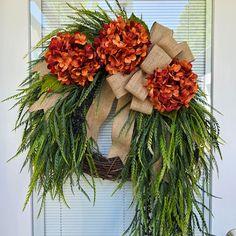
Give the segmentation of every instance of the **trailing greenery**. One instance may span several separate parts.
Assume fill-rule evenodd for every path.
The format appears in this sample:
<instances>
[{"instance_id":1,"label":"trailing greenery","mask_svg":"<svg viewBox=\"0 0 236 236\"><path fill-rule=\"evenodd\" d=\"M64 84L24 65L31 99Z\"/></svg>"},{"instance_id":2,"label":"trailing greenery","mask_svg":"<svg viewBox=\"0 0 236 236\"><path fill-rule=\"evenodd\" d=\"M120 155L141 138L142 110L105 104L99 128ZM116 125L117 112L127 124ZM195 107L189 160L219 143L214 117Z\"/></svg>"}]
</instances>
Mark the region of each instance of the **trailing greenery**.
<instances>
[{"instance_id":1,"label":"trailing greenery","mask_svg":"<svg viewBox=\"0 0 236 236\"><path fill-rule=\"evenodd\" d=\"M132 111L129 118L135 120L135 126L130 150L127 161L123 169L118 189L122 187L125 182L131 180L133 185L134 197L133 203L136 208L136 214L130 226L124 234L156 236L171 236L194 235L195 227L208 236L208 230L203 213L203 209L209 210L201 202L201 191L208 188L209 174L213 163L217 168L214 156L215 150L220 153L219 142L219 126L213 115L206 107L207 103L204 93L199 90L198 94L192 99L189 108L182 108L177 112L166 114L153 111L152 116ZM66 203L63 189L65 182L70 181L72 188L76 186L89 198L87 194L80 184L81 177L85 178L94 190L94 197L96 192L94 179L97 175L93 157L93 153L98 151L93 140L87 138L86 122L85 118L92 101L99 92L107 73L102 69L96 76L93 82L84 87L73 85L62 86L52 75L47 75L41 80L38 72L30 72L29 77L22 82L18 94L8 99L17 99L15 106L19 106L19 114L15 127L24 127L22 142L15 156L27 150L27 154L22 168L28 165L33 169L25 206L34 190L38 191L41 201L41 210L44 205L46 196L50 194L53 199L57 197ZM40 47L46 48L49 40L60 31L67 31L72 33L78 31L85 34L91 42L98 34L103 25L111 21L111 14L128 19L127 13L116 0L118 10L115 12L107 0L110 13L99 7L99 11L92 11L81 6L80 10L68 4L75 11L75 16L71 17L73 21L67 28L55 30L39 42L33 50ZM33 104L44 94L48 94L48 89L63 94L55 106L45 113L41 110L29 114L29 107ZM90 182L83 173L83 166L84 162L88 163L92 177ZM132 14L129 19L136 20L147 27L143 21ZM31 62L31 67L44 59L42 53L39 60ZM204 174L204 186L199 185L199 179Z\"/></svg>"},{"instance_id":2,"label":"trailing greenery","mask_svg":"<svg viewBox=\"0 0 236 236\"><path fill-rule=\"evenodd\" d=\"M94 81L88 87L81 87L73 85L59 87L55 92L59 92L63 94L68 93L66 97L60 99L55 106L45 113L42 110L33 112L28 116L28 107L38 100L42 93L42 89L45 84L47 77L42 80L38 79L38 73L32 73L24 84L32 83L29 87L21 90L14 98L20 99L17 103L20 107L19 116L16 123L16 128L24 125L24 130L21 144L17 151L16 156L28 149L28 151L26 159L22 168L27 164L32 167L32 174L25 205L27 204L34 189L36 188L41 197L42 207L44 203L47 193L50 193L53 199L57 196L66 203L63 192L64 183L69 179L72 185L74 182L72 176L76 176L78 187L85 193L79 183L79 179L84 175L82 170L83 162L88 162L93 177L96 173L92 157L94 146L92 140L88 139L86 133L86 126L85 117L96 91L106 75L106 73L99 72L96 76ZM92 176L91 187L95 190L94 181ZM74 115L79 109L79 117ZM80 118L80 123L77 119Z\"/></svg>"},{"instance_id":3,"label":"trailing greenery","mask_svg":"<svg viewBox=\"0 0 236 236\"><path fill-rule=\"evenodd\" d=\"M24 127L22 138L22 142L15 155L12 159L27 150L27 154L22 169L28 164L32 169L32 174L28 192L24 207L25 208L34 190L36 190L41 200L41 211L44 205L46 196L49 192L53 199L57 197L62 200L67 204L64 196L63 187L66 181L70 181L72 188L75 184L89 199L89 197L80 184L81 176L85 179L91 187L95 190L94 176L96 176L96 171L92 155L96 147L93 140L87 138L86 124L85 117L95 95L99 92L102 82L107 75L105 71L101 70L90 85L83 87L74 85L60 86L60 83L51 75L47 75L41 80L38 72L30 72L29 77L20 84L20 88L17 94L7 99L17 99L16 103L12 108L18 106L19 112L15 127L16 129L22 126ZM43 56L50 39L58 33L63 31L72 33L78 31L85 34L91 41L97 35L104 24L110 22L111 18L104 10L99 7L99 11L91 11L86 9L81 5L80 9L75 8L68 4L75 11L75 17L71 17L74 23L63 29L56 29L42 39L32 50L43 48L39 60L31 61L29 70L32 71L33 66L44 60ZM53 92L62 94L61 99L48 111L44 113L43 109L29 114L29 107L35 103L43 94L48 94L48 89L53 90ZM85 161L87 162L89 167L92 178L91 183L86 177L83 172L82 168ZM112 14L125 16L125 12L118 3L118 10L115 12L107 2ZM72 179L76 176L76 180ZM66 96L62 95L69 94Z\"/></svg>"},{"instance_id":4,"label":"trailing greenery","mask_svg":"<svg viewBox=\"0 0 236 236\"><path fill-rule=\"evenodd\" d=\"M219 126L216 120L211 113L206 107L205 95L200 91L192 101L189 108L183 108L168 115L155 112L150 116L140 113L136 113L135 128L130 151L127 162L123 170L121 186L131 177L134 191L134 201L136 205L136 215L127 232L133 235L156 235L160 236L195 235L194 229L197 228L205 235L209 235L207 225L207 223L204 218L203 209L209 210L202 202L202 191L208 188L210 171L213 162L217 168L213 153L217 150L221 156L219 145ZM199 183L200 177L204 174L204 183L202 187ZM154 171L158 162L160 166L158 172Z\"/></svg>"}]
</instances>

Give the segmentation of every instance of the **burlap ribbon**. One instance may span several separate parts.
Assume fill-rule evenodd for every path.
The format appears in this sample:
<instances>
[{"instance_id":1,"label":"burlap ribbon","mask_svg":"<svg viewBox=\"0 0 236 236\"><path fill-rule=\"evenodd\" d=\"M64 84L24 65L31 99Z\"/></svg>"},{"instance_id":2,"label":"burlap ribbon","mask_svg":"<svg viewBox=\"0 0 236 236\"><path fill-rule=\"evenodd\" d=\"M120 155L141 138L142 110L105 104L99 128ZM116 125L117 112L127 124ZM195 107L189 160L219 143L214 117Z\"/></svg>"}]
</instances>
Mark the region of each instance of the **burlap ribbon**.
<instances>
[{"instance_id":1,"label":"burlap ribbon","mask_svg":"<svg viewBox=\"0 0 236 236\"><path fill-rule=\"evenodd\" d=\"M36 64L32 67L32 72L36 72L39 73L40 79L44 78L42 77L48 74L49 72L50 74L50 71L47 67L47 62L46 64L45 60L42 61Z\"/></svg>"},{"instance_id":2,"label":"burlap ribbon","mask_svg":"<svg viewBox=\"0 0 236 236\"><path fill-rule=\"evenodd\" d=\"M137 70L128 75L124 75L120 73L107 77L106 81L101 90L101 92L94 100L88 112L86 117L88 128L88 137L92 137L95 141L97 139L100 128L110 112L113 103L115 99L118 99L116 111L118 113L114 119L112 129L112 146L108 154L108 158L119 156L123 163L125 163L130 146L135 122L129 119L130 110L141 112L145 114L151 114L153 110L153 106L146 96L148 96L148 92L144 85L146 76L153 73L156 68L163 68L169 64L174 57L180 60L194 61L193 55L187 43L186 42L178 43L176 41L173 37L173 31L170 29L162 25L155 22L152 27L150 32L151 48L146 58Z\"/></svg>"},{"instance_id":3,"label":"burlap ribbon","mask_svg":"<svg viewBox=\"0 0 236 236\"><path fill-rule=\"evenodd\" d=\"M55 106L55 105L59 100L59 99L67 97L69 94L68 92L63 95L59 93L45 93L42 95L41 95L39 99L29 107L29 112L34 112L40 110L44 110L44 114L45 113L53 107Z\"/></svg>"},{"instance_id":4,"label":"burlap ribbon","mask_svg":"<svg viewBox=\"0 0 236 236\"><path fill-rule=\"evenodd\" d=\"M43 93L38 100L29 107L29 112L34 112L40 110L44 110L44 112L46 112L56 104L59 99L63 97L68 96L68 93L67 93L63 95L58 93ZM45 61L43 61L36 64L32 67L32 72L36 72L39 73L39 78L42 79L43 79L43 77L49 73L50 73L50 71L47 67L47 65Z\"/></svg>"}]
</instances>

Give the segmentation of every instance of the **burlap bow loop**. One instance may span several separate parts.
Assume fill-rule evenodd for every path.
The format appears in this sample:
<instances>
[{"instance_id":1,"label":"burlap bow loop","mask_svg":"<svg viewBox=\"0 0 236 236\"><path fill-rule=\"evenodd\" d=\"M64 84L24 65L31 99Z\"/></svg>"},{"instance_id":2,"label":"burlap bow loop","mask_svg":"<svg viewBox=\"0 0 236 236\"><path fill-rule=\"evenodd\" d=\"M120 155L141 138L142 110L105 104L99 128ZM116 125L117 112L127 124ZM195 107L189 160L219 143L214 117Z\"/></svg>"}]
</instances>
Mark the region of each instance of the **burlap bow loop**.
<instances>
[{"instance_id":1,"label":"burlap bow loop","mask_svg":"<svg viewBox=\"0 0 236 236\"><path fill-rule=\"evenodd\" d=\"M32 67L32 72L36 72L39 73L40 79L42 79L44 75L48 75L46 74L50 73L50 71L47 67L47 63L44 61L46 60L42 61L36 64Z\"/></svg>"},{"instance_id":2,"label":"burlap bow loop","mask_svg":"<svg viewBox=\"0 0 236 236\"><path fill-rule=\"evenodd\" d=\"M125 87L129 81L133 76L137 70L135 70L135 71L127 75L124 75L120 73L113 75L110 76L106 79L110 86L112 90L115 95L116 98L119 99L123 96L127 94L128 92Z\"/></svg>"}]
</instances>

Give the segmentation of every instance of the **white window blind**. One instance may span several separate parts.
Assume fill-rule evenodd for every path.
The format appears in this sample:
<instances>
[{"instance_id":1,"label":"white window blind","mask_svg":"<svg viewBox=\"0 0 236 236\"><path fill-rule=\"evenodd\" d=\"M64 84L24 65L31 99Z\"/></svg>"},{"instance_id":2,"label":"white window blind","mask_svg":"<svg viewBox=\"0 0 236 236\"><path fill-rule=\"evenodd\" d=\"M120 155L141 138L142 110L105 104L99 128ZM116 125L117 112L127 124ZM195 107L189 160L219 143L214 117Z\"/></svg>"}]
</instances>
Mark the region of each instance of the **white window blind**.
<instances>
[{"instance_id":1,"label":"white window blind","mask_svg":"<svg viewBox=\"0 0 236 236\"><path fill-rule=\"evenodd\" d=\"M80 193L76 191L73 195L68 184L65 187L65 195L70 206L69 209L62 204L52 200L48 197L43 215L39 219L35 219L38 205L35 200L34 204L34 236L119 236L127 227L131 221L135 209L129 208L132 198L132 190L130 182L121 190L111 197L111 195L116 187L116 183L108 181L96 180L97 190L97 196L96 205L94 206ZM194 69L202 82L201 86L210 94L210 81L211 63L210 59L211 49L211 0L129 0L125 1L120 1L126 8L128 13L134 12L137 16L141 16L150 28L153 22L156 21L169 27L175 31L174 35L177 41L187 41L191 48L196 59L194 63ZM36 41L35 38L43 37L54 29L60 27L64 26L71 21L67 16L72 14L71 9L66 5L66 1L75 7L79 7L81 3L92 9L98 4L103 8L108 9L104 1L78 0L31 0L32 44ZM101 152L106 155L111 144L111 129L112 121L110 115L101 129L98 141ZM92 197L91 189L85 186L88 191ZM115 6L114 1L108 1L112 4ZM196 231L196 236L201 235Z\"/></svg>"}]
</instances>

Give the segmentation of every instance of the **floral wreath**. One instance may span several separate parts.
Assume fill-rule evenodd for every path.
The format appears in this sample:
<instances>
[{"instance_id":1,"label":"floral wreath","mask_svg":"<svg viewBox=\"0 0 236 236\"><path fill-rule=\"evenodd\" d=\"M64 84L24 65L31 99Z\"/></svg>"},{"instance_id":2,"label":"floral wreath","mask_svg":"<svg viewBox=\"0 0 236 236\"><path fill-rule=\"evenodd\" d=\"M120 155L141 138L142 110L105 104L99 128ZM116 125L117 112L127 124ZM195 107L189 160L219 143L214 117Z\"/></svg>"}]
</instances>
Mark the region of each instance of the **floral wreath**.
<instances>
[{"instance_id":1,"label":"floral wreath","mask_svg":"<svg viewBox=\"0 0 236 236\"><path fill-rule=\"evenodd\" d=\"M20 92L11 98L17 99L19 111L16 127L24 126L22 142L15 156L27 150L27 154L23 167L28 165L33 169L25 206L34 190L37 190L42 201L41 210L44 205L46 196L49 192L53 198L58 197L66 202L63 191L64 183L69 180L72 187L77 187L86 195L80 184L80 178L84 177L95 191L94 177L119 181L118 190L127 181L132 181L136 211L134 218L125 234L136 235L194 235L195 225L201 232L208 233L207 225L202 210L205 206L199 200L200 192L207 186L211 165L215 163L214 150L220 153L219 142L219 127L217 121L207 107L206 96L197 83L198 76L193 72L191 62L195 59L186 41L179 43L174 39L172 30L155 22L150 31L144 22L133 14L129 18L126 12L117 1L118 11L113 10L107 0L106 2L116 19L112 19L100 6L96 12L84 8L78 9L69 5L75 12L74 22L63 29L57 29L41 40L35 48L43 47L43 51L37 60L31 62L29 77L22 82ZM99 130L115 103L116 107L112 129L112 145L107 158L102 156L96 143ZM204 172L204 187L199 185L199 180ZM90 181L85 174L92 176ZM203 224L200 228L200 220Z\"/></svg>"}]
</instances>

